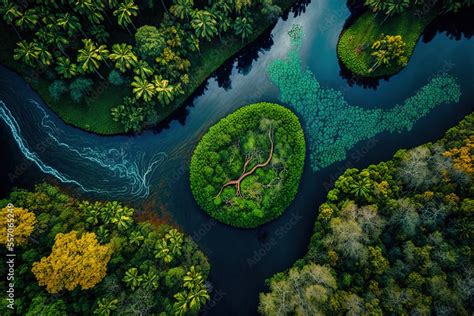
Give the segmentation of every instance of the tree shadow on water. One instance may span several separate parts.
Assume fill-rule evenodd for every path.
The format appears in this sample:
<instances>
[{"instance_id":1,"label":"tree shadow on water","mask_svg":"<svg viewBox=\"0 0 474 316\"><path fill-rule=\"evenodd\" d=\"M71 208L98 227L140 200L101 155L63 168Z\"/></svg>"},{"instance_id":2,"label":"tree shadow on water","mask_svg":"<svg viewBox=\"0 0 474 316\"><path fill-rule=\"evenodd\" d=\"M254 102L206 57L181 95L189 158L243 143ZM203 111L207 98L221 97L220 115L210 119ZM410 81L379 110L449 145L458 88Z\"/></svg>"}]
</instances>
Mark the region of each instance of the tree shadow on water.
<instances>
[{"instance_id":1,"label":"tree shadow on water","mask_svg":"<svg viewBox=\"0 0 474 316\"><path fill-rule=\"evenodd\" d=\"M422 36L422 41L425 43L432 41L437 34L444 33L451 39L457 40L461 40L463 37L469 39L474 35L474 25L473 21L474 13L474 6L463 10L457 13L451 13L440 16L433 21L425 30Z\"/></svg>"},{"instance_id":2,"label":"tree shadow on water","mask_svg":"<svg viewBox=\"0 0 474 316\"><path fill-rule=\"evenodd\" d=\"M339 75L346 81L350 88L355 85L360 86L366 89L372 89L376 90L380 84L381 80L389 81L390 76L380 77L375 77L375 78L359 76L360 75L355 74L351 71L341 62L338 57L338 62L340 67L340 71Z\"/></svg>"}]
</instances>

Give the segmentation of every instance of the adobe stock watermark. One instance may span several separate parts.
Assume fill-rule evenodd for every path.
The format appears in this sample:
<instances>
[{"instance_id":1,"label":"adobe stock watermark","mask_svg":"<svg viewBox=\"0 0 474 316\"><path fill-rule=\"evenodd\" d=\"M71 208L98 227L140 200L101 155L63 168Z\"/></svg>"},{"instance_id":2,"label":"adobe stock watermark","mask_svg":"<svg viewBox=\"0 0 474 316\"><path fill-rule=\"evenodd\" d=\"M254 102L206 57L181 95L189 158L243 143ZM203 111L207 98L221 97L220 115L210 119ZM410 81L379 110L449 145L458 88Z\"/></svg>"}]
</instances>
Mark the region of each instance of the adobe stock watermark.
<instances>
[{"instance_id":1,"label":"adobe stock watermark","mask_svg":"<svg viewBox=\"0 0 474 316\"><path fill-rule=\"evenodd\" d=\"M7 222L6 227L6 247L7 251L6 256L6 264L8 268L6 277L7 283L6 295L7 297L7 308L14 310L15 303L15 286L14 282L15 274L15 237L15 223L14 204L9 203L6 208L7 208L6 221Z\"/></svg>"},{"instance_id":2,"label":"adobe stock watermark","mask_svg":"<svg viewBox=\"0 0 474 316\"><path fill-rule=\"evenodd\" d=\"M275 234L257 250L255 250L252 257L246 259L247 263L250 268L262 260L262 258L266 256L267 253L277 245L280 240L284 238L284 237L303 217L298 213L294 213L288 221L277 229L275 230Z\"/></svg>"},{"instance_id":3,"label":"adobe stock watermark","mask_svg":"<svg viewBox=\"0 0 474 316\"><path fill-rule=\"evenodd\" d=\"M200 315L207 315L217 304L220 301L228 294L220 289L219 289L215 291L211 297L211 301L210 299L206 304L200 311Z\"/></svg>"},{"instance_id":4,"label":"adobe stock watermark","mask_svg":"<svg viewBox=\"0 0 474 316\"><path fill-rule=\"evenodd\" d=\"M12 184L28 170L34 163L34 161L27 158L23 156L22 161L16 164L15 169L11 172L8 173L9 180L11 184ZM36 153L40 155L47 151L49 148L54 142L53 138L50 137L40 142L34 146L34 151L35 149Z\"/></svg>"},{"instance_id":5,"label":"adobe stock watermark","mask_svg":"<svg viewBox=\"0 0 474 316\"><path fill-rule=\"evenodd\" d=\"M198 243L202 238L208 234L217 223L217 221L211 218L207 221L201 224L197 230L195 230L191 236L194 242Z\"/></svg>"}]
</instances>

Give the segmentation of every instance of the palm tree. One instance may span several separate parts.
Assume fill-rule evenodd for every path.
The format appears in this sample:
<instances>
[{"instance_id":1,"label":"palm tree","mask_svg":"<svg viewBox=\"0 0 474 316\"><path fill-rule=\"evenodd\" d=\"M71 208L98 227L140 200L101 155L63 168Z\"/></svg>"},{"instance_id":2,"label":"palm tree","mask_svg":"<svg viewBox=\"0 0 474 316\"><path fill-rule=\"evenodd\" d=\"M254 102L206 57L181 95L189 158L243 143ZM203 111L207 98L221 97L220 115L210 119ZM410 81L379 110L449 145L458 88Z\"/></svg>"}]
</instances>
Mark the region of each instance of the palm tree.
<instances>
[{"instance_id":1,"label":"palm tree","mask_svg":"<svg viewBox=\"0 0 474 316\"><path fill-rule=\"evenodd\" d=\"M86 222L92 225L97 225L99 222L99 209L93 206L92 204L90 207L85 208L85 216Z\"/></svg>"},{"instance_id":2,"label":"palm tree","mask_svg":"<svg viewBox=\"0 0 474 316\"><path fill-rule=\"evenodd\" d=\"M133 92L135 95L136 99L142 99L146 102L150 102L153 97L155 93L155 86L151 83L145 78L143 78L136 76L135 75L133 83L132 81Z\"/></svg>"},{"instance_id":3,"label":"palm tree","mask_svg":"<svg viewBox=\"0 0 474 316\"><path fill-rule=\"evenodd\" d=\"M97 50L97 46L95 45L91 39L83 39L84 48L78 50L77 62L79 66L79 70L83 73L95 72L101 79L104 79L102 75L97 71L100 67L100 62L103 58L101 54L99 54Z\"/></svg>"},{"instance_id":4,"label":"palm tree","mask_svg":"<svg viewBox=\"0 0 474 316\"><path fill-rule=\"evenodd\" d=\"M103 60L108 67L111 68L107 61L108 56L109 54L109 50L108 50L106 45L101 45L97 47L96 51L99 56L101 56L101 60Z\"/></svg>"},{"instance_id":5,"label":"palm tree","mask_svg":"<svg viewBox=\"0 0 474 316\"><path fill-rule=\"evenodd\" d=\"M171 229L165 234L165 238L168 240L169 244L169 248L171 252L172 252L174 256L178 256L181 255L181 251L183 242L183 234L181 233L176 229Z\"/></svg>"},{"instance_id":6,"label":"palm tree","mask_svg":"<svg viewBox=\"0 0 474 316\"><path fill-rule=\"evenodd\" d=\"M372 185L369 179L365 177L360 180L353 183L350 186L351 191L350 192L356 196L356 198L367 201L369 200L371 195L372 189Z\"/></svg>"},{"instance_id":7,"label":"palm tree","mask_svg":"<svg viewBox=\"0 0 474 316\"><path fill-rule=\"evenodd\" d=\"M107 316L111 315L112 312L117 309L118 299L114 299L102 298L97 301L97 307L95 308L93 313L100 316Z\"/></svg>"},{"instance_id":8,"label":"palm tree","mask_svg":"<svg viewBox=\"0 0 474 316\"><path fill-rule=\"evenodd\" d=\"M179 292L174 295L174 297L176 301L173 305L174 310L174 314L177 316L183 316L188 314L189 306L188 304L189 300L188 293L186 292Z\"/></svg>"},{"instance_id":9,"label":"palm tree","mask_svg":"<svg viewBox=\"0 0 474 316\"><path fill-rule=\"evenodd\" d=\"M237 13L239 13L244 9L252 5L252 0L235 0L235 9Z\"/></svg>"},{"instance_id":10,"label":"palm tree","mask_svg":"<svg viewBox=\"0 0 474 316\"><path fill-rule=\"evenodd\" d=\"M160 76L155 76L153 82L156 94L157 94L158 99L162 104L167 105L174 99L174 86L170 85L168 80L162 79L162 77Z\"/></svg>"},{"instance_id":11,"label":"palm tree","mask_svg":"<svg viewBox=\"0 0 474 316\"><path fill-rule=\"evenodd\" d=\"M188 46L192 52L193 52L197 51L200 55L201 54L200 49L200 44L199 40L195 35L191 34L191 35L187 37L186 41L187 41Z\"/></svg>"},{"instance_id":12,"label":"palm tree","mask_svg":"<svg viewBox=\"0 0 474 316\"><path fill-rule=\"evenodd\" d=\"M99 242L103 243L107 243L109 239L110 234L108 229L103 226L104 225L100 226L98 230L96 231L96 235L99 241Z\"/></svg>"},{"instance_id":13,"label":"palm tree","mask_svg":"<svg viewBox=\"0 0 474 316\"><path fill-rule=\"evenodd\" d=\"M69 39L61 35L56 35L54 38L53 44L60 50L63 55L64 56L68 56L66 52L65 51L66 48L70 43Z\"/></svg>"},{"instance_id":14,"label":"palm tree","mask_svg":"<svg viewBox=\"0 0 474 316\"><path fill-rule=\"evenodd\" d=\"M191 289L188 294L188 302L189 308L193 311L199 311L201 307L205 304L210 297L207 291L202 287L196 287L192 289Z\"/></svg>"},{"instance_id":15,"label":"palm tree","mask_svg":"<svg viewBox=\"0 0 474 316\"><path fill-rule=\"evenodd\" d=\"M166 263L170 263L173 261L173 257L167 243L165 239L161 239L158 243L157 241L156 247L155 258L161 259Z\"/></svg>"},{"instance_id":16,"label":"palm tree","mask_svg":"<svg viewBox=\"0 0 474 316\"><path fill-rule=\"evenodd\" d=\"M64 31L66 31L69 36L73 36L75 34L79 31L86 37L86 36L82 30L81 25L78 18L75 16L69 13L63 13L65 14L60 14L57 20L56 21L57 25L61 27Z\"/></svg>"},{"instance_id":17,"label":"palm tree","mask_svg":"<svg viewBox=\"0 0 474 316\"><path fill-rule=\"evenodd\" d=\"M131 224L133 220L129 214L125 214L121 212L120 212L116 214L111 218L111 222L115 224L120 230L126 230Z\"/></svg>"},{"instance_id":18,"label":"palm tree","mask_svg":"<svg viewBox=\"0 0 474 316\"><path fill-rule=\"evenodd\" d=\"M115 67L119 69L122 73L131 68L131 66L137 64L138 60L137 56L132 52L132 46L123 43L121 44L114 44L112 47L112 53L108 56L111 60L115 61Z\"/></svg>"},{"instance_id":19,"label":"palm tree","mask_svg":"<svg viewBox=\"0 0 474 316\"><path fill-rule=\"evenodd\" d=\"M20 60L26 64L30 66L33 66L34 62L39 58L39 53L40 49L37 43L33 41L29 43L23 40L19 42L18 41L17 46L14 50L14 59L16 60Z\"/></svg>"},{"instance_id":20,"label":"palm tree","mask_svg":"<svg viewBox=\"0 0 474 316\"><path fill-rule=\"evenodd\" d=\"M373 11L371 12L377 13L385 10L387 2L386 0L365 0L365 4Z\"/></svg>"},{"instance_id":21,"label":"palm tree","mask_svg":"<svg viewBox=\"0 0 474 316\"><path fill-rule=\"evenodd\" d=\"M130 234L129 239L129 244L134 245L134 244L138 246L139 246L142 241L144 240L144 236L138 231L134 231Z\"/></svg>"},{"instance_id":22,"label":"palm tree","mask_svg":"<svg viewBox=\"0 0 474 316\"><path fill-rule=\"evenodd\" d=\"M52 54L49 51L47 47L43 44L38 44L38 59L41 65L42 64L44 66L48 66L52 64L53 60Z\"/></svg>"},{"instance_id":23,"label":"palm tree","mask_svg":"<svg viewBox=\"0 0 474 316\"><path fill-rule=\"evenodd\" d=\"M138 75L142 78L145 78L153 74L153 70L146 61L142 60L138 60L138 62L134 65L133 69L134 73Z\"/></svg>"},{"instance_id":24,"label":"palm tree","mask_svg":"<svg viewBox=\"0 0 474 316\"><path fill-rule=\"evenodd\" d=\"M213 1L212 7L211 7L214 12L220 12L219 15L225 15L227 16L231 14L233 10L233 8L232 1L222 0L215 0L217 1Z\"/></svg>"},{"instance_id":25,"label":"palm tree","mask_svg":"<svg viewBox=\"0 0 474 316\"><path fill-rule=\"evenodd\" d=\"M211 13L207 11L203 10L198 10L200 11L195 12L192 19L191 24L192 28L194 29L197 36L205 39L210 40L217 34L217 22L215 16Z\"/></svg>"},{"instance_id":26,"label":"palm tree","mask_svg":"<svg viewBox=\"0 0 474 316\"><path fill-rule=\"evenodd\" d=\"M253 21L251 18L247 17L243 16L245 17L237 17L235 21L234 28L236 35L240 35L242 39L242 44L253 32L253 26L252 28Z\"/></svg>"},{"instance_id":27,"label":"palm tree","mask_svg":"<svg viewBox=\"0 0 474 316\"><path fill-rule=\"evenodd\" d=\"M74 6L74 10L80 14L86 17L93 24L100 24L104 19L102 13L104 9L105 5L104 5L103 1L80 0L76 0L73 2Z\"/></svg>"},{"instance_id":28,"label":"palm tree","mask_svg":"<svg viewBox=\"0 0 474 316\"><path fill-rule=\"evenodd\" d=\"M0 12L2 15L5 22L11 25L20 39L22 38L18 31L15 27L14 23L15 19L19 17L21 13L20 13L18 5L9 1L3 1L2 6L0 6Z\"/></svg>"},{"instance_id":29,"label":"palm tree","mask_svg":"<svg viewBox=\"0 0 474 316\"><path fill-rule=\"evenodd\" d=\"M193 10L194 2L193 0L176 0L178 1L174 1L174 3L170 8L170 12L175 16L182 20L186 18L189 22L189 19Z\"/></svg>"},{"instance_id":30,"label":"palm tree","mask_svg":"<svg viewBox=\"0 0 474 316\"><path fill-rule=\"evenodd\" d=\"M387 1L386 7L386 11L385 12L387 16L388 17L399 14L405 12L410 5L410 0L389 0L391 1Z\"/></svg>"},{"instance_id":31,"label":"palm tree","mask_svg":"<svg viewBox=\"0 0 474 316\"><path fill-rule=\"evenodd\" d=\"M202 274L195 269L195 266L191 266L189 270L183 278L183 286L189 289L192 289L196 287L202 287L204 282L204 278L203 278Z\"/></svg>"},{"instance_id":32,"label":"palm tree","mask_svg":"<svg viewBox=\"0 0 474 316\"><path fill-rule=\"evenodd\" d=\"M100 207L100 212L99 216L103 223L107 225L108 224L112 222L112 220L117 214L121 208L121 205L116 201L112 201L114 202L108 202L102 207Z\"/></svg>"},{"instance_id":33,"label":"palm tree","mask_svg":"<svg viewBox=\"0 0 474 316\"><path fill-rule=\"evenodd\" d=\"M20 12L20 14L18 18L15 23L21 29L23 28L34 29L38 21L38 16L35 9L30 9L28 10L27 10L23 13Z\"/></svg>"},{"instance_id":34,"label":"palm tree","mask_svg":"<svg viewBox=\"0 0 474 316\"><path fill-rule=\"evenodd\" d=\"M113 13L114 16L117 16L118 22L118 24L126 29L130 34L130 32L127 27L130 23L136 30L136 28L131 18L133 16L137 16L139 8L138 7L134 2L133 0L127 0L125 1L120 3L118 7Z\"/></svg>"},{"instance_id":35,"label":"palm tree","mask_svg":"<svg viewBox=\"0 0 474 316\"><path fill-rule=\"evenodd\" d=\"M107 3L110 9L113 9L117 7L119 3L119 0L108 0L108 2Z\"/></svg>"},{"instance_id":36,"label":"palm tree","mask_svg":"<svg viewBox=\"0 0 474 316\"><path fill-rule=\"evenodd\" d=\"M151 271L150 271L147 273L142 275L142 286L147 290L155 290L157 289L159 285L158 280L158 276L155 272Z\"/></svg>"},{"instance_id":37,"label":"palm tree","mask_svg":"<svg viewBox=\"0 0 474 316\"><path fill-rule=\"evenodd\" d=\"M226 33L231 27L232 26L231 19L226 15L220 15L218 19L218 29L219 37L222 41L222 34Z\"/></svg>"},{"instance_id":38,"label":"palm tree","mask_svg":"<svg viewBox=\"0 0 474 316\"><path fill-rule=\"evenodd\" d=\"M138 273L138 269L136 268L132 268L128 269L124 276L123 281L133 290L141 284L142 280L142 275L141 277Z\"/></svg>"},{"instance_id":39,"label":"palm tree","mask_svg":"<svg viewBox=\"0 0 474 316\"><path fill-rule=\"evenodd\" d=\"M106 43L110 35L109 34L105 29L106 28L102 25L92 25L89 29L89 33L96 39L98 43Z\"/></svg>"},{"instance_id":40,"label":"palm tree","mask_svg":"<svg viewBox=\"0 0 474 316\"><path fill-rule=\"evenodd\" d=\"M69 79L75 77L78 73L77 66L74 62L73 64L70 59L62 56L57 58L56 62L56 66L55 68L56 72L64 78Z\"/></svg>"},{"instance_id":41,"label":"palm tree","mask_svg":"<svg viewBox=\"0 0 474 316\"><path fill-rule=\"evenodd\" d=\"M54 34L51 32L45 27L42 27L38 29L38 30L35 34L36 38L40 41L46 43L50 43L54 41Z\"/></svg>"}]
</instances>

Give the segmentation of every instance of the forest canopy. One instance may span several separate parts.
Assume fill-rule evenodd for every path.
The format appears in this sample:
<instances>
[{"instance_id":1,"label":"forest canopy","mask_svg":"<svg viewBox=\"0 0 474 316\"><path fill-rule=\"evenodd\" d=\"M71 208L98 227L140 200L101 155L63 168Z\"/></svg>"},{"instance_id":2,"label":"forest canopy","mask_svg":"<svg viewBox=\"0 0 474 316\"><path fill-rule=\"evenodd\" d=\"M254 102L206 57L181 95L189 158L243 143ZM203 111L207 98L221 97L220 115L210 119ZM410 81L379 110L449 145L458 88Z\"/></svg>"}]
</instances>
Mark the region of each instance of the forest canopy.
<instances>
[{"instance_id":1,"label":"forest canopy","mask_svg":"<svg viewBox=\"0 0 474 316\"><path fill-rule=\"evenodd\" d=\"M265 315L366 314L376 315L389 314L406 315L410 314L437 315L469 315L473 309L473 292L474 273L472 261L473 247L474 215L473 156L474 114L470 114L458 125L447 132L443 139L411 149L398 151L391 160L374 165L362 170L348 169L336 182L333 188L328 193L326 202L320 205L313 235L306 256L296 262L289 271L277 273L268 281L270 292L260 294L259 312Z\"/></svg>"},{"instance_id":2,"label":"forest canopy","mask_svg":"<svg viewBox=\"0 0 474 316\"><path fill-rule=\"evenodd\" d=\"M229 225L244 228L252 228L274 219L286 209L295 197L302 174L305 156L305 144L303 131L297 117L289 110L279 105L267 103L258 103L241 108L223 119L209 129L198 144L192 157L190 175L191 188L196 201L209 215Z\"/></svg>"},{"instance_id":3,"label":"forest canopy","mask_svg":"<svg viewBox=\"0 0 474 316\"><path fill-rule=\"evenodd\" d=\"M28 77L33 68L43 74L40 84L40 93L61 116L75 125L98 132L109 133L121 125L123 131L139 131L145 122L156 122L185 100L224 60L230 57L253 36L263 31L262 24L268 26L283 12L280 6L288 6L291 1L274 4L272 0L249 1L245 0L225 1L221 0L199 1L190 0L152 1L119 0L111 1L90 0L86 1L23 1L1 0L0 13L4 23L0 26L1 31L13 31L7 38L8 55L2 57ZM83 124L84 121L94 123L92 118L80 119L75 108L85 104L93 110L107 126Z\"/></svg>"},{"instance_id":4,"label":"forest canopy","mask_svg":"<svg viewBox=\"0 0 474 316\"><path fill-rule=\"evenodd\" d=\"M104 202L75 199L52 185L43 183L36 186L34 191L16 190L11 193L9 198L0 201L3 216L9 202L15 206L14 212L18 216L17 227L23 229L15 246L15 301L16 315L111 315L142 315L146 314L181 315L196 315L209 299L209 285L206 280L210 269L207 259L191 238L159 219L137 222L135 210L117 201ZM7 306L5 292L1 298L0 315L15 315ZM9 265L0 265L0 274L5 276ZM4 258L8 250L1 244L0 253ZM7 278L2 278L0 286L7 289ZM2 221L0 231L5 229Z\"/></svg>"}]
</instances>

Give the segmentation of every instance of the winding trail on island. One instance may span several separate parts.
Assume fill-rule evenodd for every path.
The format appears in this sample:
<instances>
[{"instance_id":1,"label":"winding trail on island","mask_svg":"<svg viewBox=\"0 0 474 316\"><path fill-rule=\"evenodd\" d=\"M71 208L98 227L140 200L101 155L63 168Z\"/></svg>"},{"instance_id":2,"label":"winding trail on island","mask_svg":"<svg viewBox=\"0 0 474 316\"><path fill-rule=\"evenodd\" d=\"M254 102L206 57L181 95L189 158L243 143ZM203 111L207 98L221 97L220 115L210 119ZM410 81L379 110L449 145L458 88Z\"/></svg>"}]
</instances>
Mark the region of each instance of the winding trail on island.
<instances>
[{"instance_id":1,"label":"winding trail on island","mask_svg":"<svg viewBox=\"0 0 474 316\"><path fill-rule=\"evenodd\" d=\"M266 161L265 162L256 164L250 171L246 171L246 169L251 161L251 157L247 158L247 159L244 164L243 168L243 172L241 176L237 179L235 180L231 180L223 185L216 197L221 195L222 191L227 187L231 185L235 185L236 187L236 194L241 197L241 193L240 186L242 181L248 176L254 173L257 169L266 167L271 161L273 156L274 144L272 134L272 130L270 127L268 134L269 139L270 143L270 148L269 155Z\"/></svg>"},{"instance_id":2,"label":"winding trail on island","mask_svg":"<svg viewBox=\"0 0 474 316\"><path fill-rule=\"evenodd\" d=\"M243 51L241 56L219 71L218 76L230 70L230 82L225 89L220 87L216 79L210 79L203 94L195 98L192 107L187 107L187 118L173 121L161 131L148 131L136 136L102 137L84 132L66 125L50 111L23 79L4 67L0 67L0 133L2 148L0 191L3 197L14 186L28 188L45 177L66 185L87 197L103 199L121 199L139 208L144 205L172 218L183 231L192 236L209 258L211 265L210 280L213 286L211 303L202 311L207 315L255 315L259 293L265 290L264 280L272 275L289 267L305 254L312 231L318 205L324 201L327 190L336 177L346 168L363 166L389 159L397 149L415 146L441 137L448 128L454 125L473 110L474 90L474 41L463 37L458 40L449 39L446 34L438 34L428 43L419 42L408 66L388 81L381 81L376 89L366 89L360 86L350 86L341 75L336 50L338 37L349 14L345 0L321 0L311 2L303 13L295 18L292 13L286 20L280 19L272 31L273 46L269 49L256 52L256 46ZM278 59L284 59L292 48L287 33L295 22L303 26L305 37L300 52L302 65L313 73L321 87L332 89L339 92L349 104L360 104L365 109L382 108L387 111L407 99L436 76L447 72L460 86L461 96L458 103L440 104L415 123L411 130L392 134L385 132L355 144L347 150L344 160L324 166L316 172L306 163L298 195L290 207L276 220L252 230L236 229L213 220L196 205L189 187L189 163L194 148L202 135L219 120L244 105L261 101L280 103L279 91L265 74L269 64ZM249 67L242 68L240 62L244 57L257 55L258 59ZM310 161L309 149L306 161Z\"/></svg>"}]
</instances>

